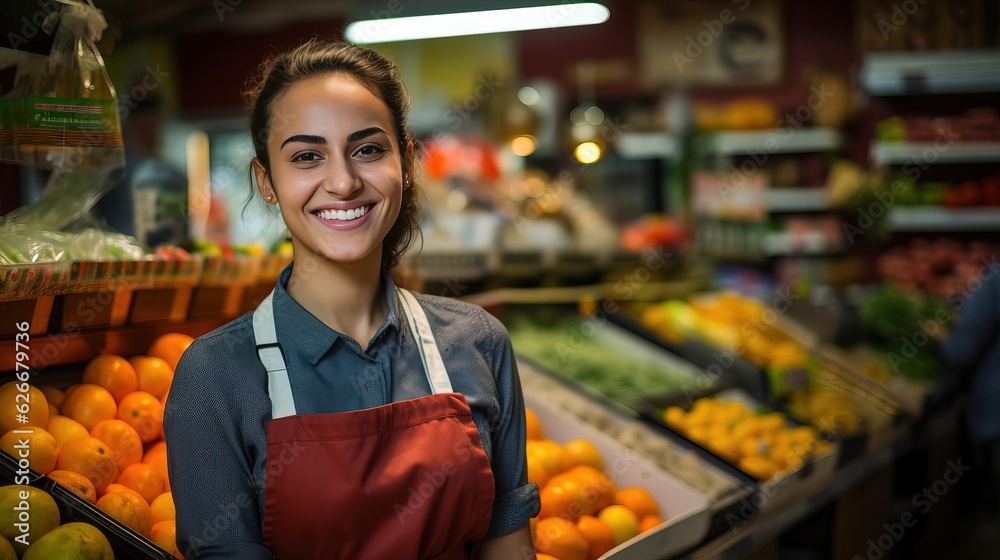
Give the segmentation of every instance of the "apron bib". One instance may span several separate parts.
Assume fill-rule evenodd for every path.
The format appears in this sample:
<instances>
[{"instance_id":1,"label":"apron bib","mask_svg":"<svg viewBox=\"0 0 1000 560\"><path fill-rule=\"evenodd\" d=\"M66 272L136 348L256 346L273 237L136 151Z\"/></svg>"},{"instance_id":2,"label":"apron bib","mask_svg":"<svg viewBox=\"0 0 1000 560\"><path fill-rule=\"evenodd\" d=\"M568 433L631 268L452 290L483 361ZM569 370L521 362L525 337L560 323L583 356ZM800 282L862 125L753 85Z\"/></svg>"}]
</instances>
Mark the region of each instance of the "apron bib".
<instances>
[{"instance_id":1,"label":"apron bib","mask_svg":"<svg viewBox=\"0 0 1000 560\"><path fill-rule=\"evenodd\" d=\"M432 395L351 412L301 415L296 413L285 362L276 339L271 292L254 313L253 322L258 354L268 373L268 388L273 417L267 424L268 449L264 494L263 541L279 560L317 559L417 559L468 560L464 543L483 537L489 527L495 490L493 475L465 397L454 392L424 312L412 294L400 289L398 293L412 334L417 343Z\"/></svg>"}]
</instances>

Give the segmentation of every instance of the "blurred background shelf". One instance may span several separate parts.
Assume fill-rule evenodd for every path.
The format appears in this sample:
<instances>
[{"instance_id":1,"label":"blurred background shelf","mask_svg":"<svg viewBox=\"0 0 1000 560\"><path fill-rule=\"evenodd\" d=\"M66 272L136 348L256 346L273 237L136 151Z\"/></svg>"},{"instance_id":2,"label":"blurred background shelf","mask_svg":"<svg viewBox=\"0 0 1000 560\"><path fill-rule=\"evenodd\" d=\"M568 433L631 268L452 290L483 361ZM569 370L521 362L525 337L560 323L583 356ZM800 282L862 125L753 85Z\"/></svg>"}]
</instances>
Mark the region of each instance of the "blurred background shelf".
<instances>
[{"instance_id":1,"label":"blurred background shelf","mask_svg":"<svg viewBox=\"0 0 1000 560\"><path fill-rule=\"evenodd\" d=\"M1000 91L1000 50L956 50L931 52L870 52L865 55L861 71L861 81L864 88L870 95L883 96L926 94L979 93Z\"/></svg>"},{"instance_id":2,"label":"blurred background shelf","mask_svg":"<svg viewBox=\"0 0 1000 560\"><path fill-rule=\"evenodd\" d=\"M784 188L771 188L766 191L765 198L765 204L768 211L773 212L816 212L829 210L831 207L828 200L828 194L826 190L821 188L795 187L786 187Z\"/></svg>"},{"instance_id":3,"label":"blurred background shelf","mask_svg":"<svg viewBox=\"0 0 1000 560\"><path fill-rule=\"evenodd\" d=\"M949 209L937 207L928 207L924 208L895 208L889 214L888 219L890 228L896 232L1000 232L1000 208Z\"/></svg>"},{"instance_id":4,"label":"blurred background shelf","mask_svg":"<svg viewBox=\"0 0 1000 560\"><path fill-rule=\"evenodd\" d=\"M913 163L983 163L1000 162L1000 142L957 143L940 147L932 143L897 143L873 142L870 155L873 165L883 165Z\"/></svg>"},{"instance_id":5,"label":"blurred background shelf","mask_svg":"<svg viewBox=\"0 0 1000 560\"><path fill-rule=\"evenodd\" d=\"M841 147L841 133L833 128L813 127L815 128L781 128L759 131L726 131L713 134L709 141L709 149L720 155L745 155L751 153L803 153L833 151Z\"/></svg>"},{"instance_id":6,"label":"blurred background shelf","mask_svg":"<svg viewBox=\"0 0 1000 560\"><path fill-rule=\"evenodd\" d=\"M615 149L623 158L635 160L657 158L672 160L678 157L680 150L677 139L669 134L662 132L634 132L632 133L624 133L615 141Z\"/></svg>"}]
</instances>

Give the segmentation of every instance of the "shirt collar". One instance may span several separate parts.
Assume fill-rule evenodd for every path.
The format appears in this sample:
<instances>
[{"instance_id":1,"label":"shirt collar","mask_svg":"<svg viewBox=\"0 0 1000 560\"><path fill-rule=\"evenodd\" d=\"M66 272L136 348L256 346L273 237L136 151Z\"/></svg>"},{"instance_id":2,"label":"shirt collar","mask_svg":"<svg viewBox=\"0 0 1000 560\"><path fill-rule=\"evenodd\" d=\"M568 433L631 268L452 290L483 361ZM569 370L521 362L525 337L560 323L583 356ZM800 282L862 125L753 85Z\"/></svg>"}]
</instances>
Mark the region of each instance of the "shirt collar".
<instances>
[{"instance_id":1,"label":"shirt collar","mask_svg":"<svg viewBox=\"0 0 1000 560\"><path fill-rule=\"evenodd\" d=\"M275 327L286 355L293 354L302 356L315 366L319 361L343 335L328 326L299 304L287 291L287 285L294 265L294 261L283 269L279 275L272 300L274 308ZM371 342L375 342L391 333L393 328L400 337L407 327L404 323L405 317L394 283L387 269L383 267L380 273L383 295L388 303L388 314L385 322L376 333Z\"/></svg>"}]
</instances>

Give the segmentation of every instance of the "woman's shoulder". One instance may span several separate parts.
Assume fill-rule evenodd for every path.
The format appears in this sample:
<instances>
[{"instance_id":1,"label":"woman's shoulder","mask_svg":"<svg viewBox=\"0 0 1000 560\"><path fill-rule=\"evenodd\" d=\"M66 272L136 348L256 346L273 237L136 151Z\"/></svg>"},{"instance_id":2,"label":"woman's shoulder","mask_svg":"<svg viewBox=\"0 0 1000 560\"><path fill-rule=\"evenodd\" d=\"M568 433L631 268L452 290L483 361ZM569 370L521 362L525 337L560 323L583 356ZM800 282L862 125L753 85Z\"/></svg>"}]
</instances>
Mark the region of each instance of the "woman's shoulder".
<instances>
[{"instance_id":1,"label":"woman's shoulder","mask_svg":"<svg viewBox=\"0 0 1000 560\"><path fill-rule=\"evenodd\" d=\"M447 332L453 332L463 338L471 338L478 342L492 342L509 340L508 332L502 323L495 317L478 305L452 298L419 293L414 294L435 330L443 330Z\"/></svg>"},{"instance_id":2,"label":"woman's shoulder","mask_svg":"<svg viewBox=\"0 0 1000 560\"><path fill-rule=\"evenodd\" d=\"M207 366L217 368L229 365L227 369L242 362L244 358L251 359L256 359L252 320L252 313L248 313L223 325L195 339L182 357L177 367L179 374L188 369L201 369Z\"/></svg>"}]
</instances>

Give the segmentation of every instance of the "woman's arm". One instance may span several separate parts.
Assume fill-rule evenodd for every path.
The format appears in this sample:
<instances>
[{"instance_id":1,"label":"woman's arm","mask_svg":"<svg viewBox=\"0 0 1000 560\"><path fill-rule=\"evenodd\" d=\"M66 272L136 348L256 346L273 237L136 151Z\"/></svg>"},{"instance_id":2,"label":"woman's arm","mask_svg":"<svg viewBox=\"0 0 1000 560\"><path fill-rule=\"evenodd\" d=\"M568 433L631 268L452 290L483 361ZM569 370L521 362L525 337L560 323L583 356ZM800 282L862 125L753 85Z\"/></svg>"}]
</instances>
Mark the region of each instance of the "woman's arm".
<instances>
[{"instance_id":1,"label":"woman's arm","mask_svg":"<svg viewBox=\"0 0 1000 560\"><path fill-rule=\"evenodd\" d=\"M239 368L241 360L233 360L229 353L199 340L192 345L179 362L165 408L164 431L167 443L169 476L177 514L177 546L187 560L210 559L272 560L273 554L263 545L257 494L240 430L240 419L228 409L228 391L235 390L225 382L234 367Z\"/></svg>"},{"instance_id":2,"label":"woman's arm","mask_svg":"<svg viewBox=\"0 0 1000 560\"><path fill-rule=\"evenodd\" d=\"M531 537L529 525L525 525L511 533L494 539L483 539L476 542L473 549L472 560L535 560L536 556Z\"/></svg>"}]
</instances>

